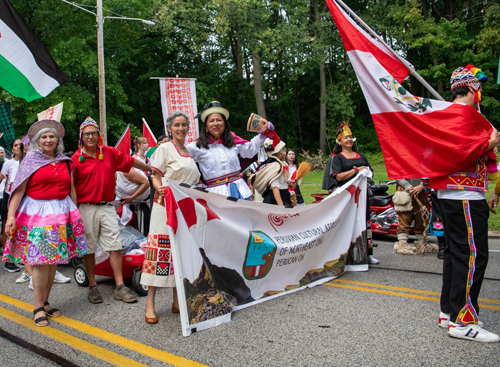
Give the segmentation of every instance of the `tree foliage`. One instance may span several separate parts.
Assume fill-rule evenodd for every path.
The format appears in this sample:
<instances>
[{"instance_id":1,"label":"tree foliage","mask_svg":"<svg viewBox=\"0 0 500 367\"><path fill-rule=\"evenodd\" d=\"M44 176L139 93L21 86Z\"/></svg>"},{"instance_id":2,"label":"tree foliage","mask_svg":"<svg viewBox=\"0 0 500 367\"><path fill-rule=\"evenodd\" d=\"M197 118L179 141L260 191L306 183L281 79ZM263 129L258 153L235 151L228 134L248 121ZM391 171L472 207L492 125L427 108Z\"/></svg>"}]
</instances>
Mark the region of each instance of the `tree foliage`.
<instances>
[{"instance_id":1,"label":"tree foliage","mask_svg":"<svg viewBox=\"0 0 500 367\"><path fill-rule=\"evenodd\" d=\"M246 139L252 136L245 131L247 117L253 112L257 112L256 93L261 93L267 118L275 123L278 133L289 146L314 151L319 147L320 121L320 103L327 102L326 137L332 149L337 126L343 119L350 119L361 150L376 151L380 148L366 103L332 18L325 3L320 0L104 0L105 15L148 19L157 22L154 27L135 21L106 19L104 29L108 137L109 144L114 144L127 124L132 124L132 135L139 135L143 116L157 135L164 133L158 82L150 77L188 77L197 79L198 109L211 100L219 100L230 112L230 122L234 131ZM500 126L500 87L496 83L500 50L500 7L497 1L483 0L458 1L454 0L351 0L345 2L375 30L396 51L414 65L417 71L445 98L449 97L449 78L455 67L473 64L482 68L490 79L484 86L483 112L494 125ZM11 0L12 4L46 46L71 81L54 90L48 97L29 103L0 89L0 101L11 100L17 136L24 135L39 112L64 100L63 123L67 131L65 141L68 150L76 149L79 124L89 115L98 120L98 74L95 18L90 14L58 0ZM403 83L413 94L430 97L429 93L412 77ZM320 99L320 64L325 68L326 94ZM261 85L255 85L253 56L257 58L261 72ZM95 13L96 0L80 0L80 4Z\"/></svg>"}]
</instances>

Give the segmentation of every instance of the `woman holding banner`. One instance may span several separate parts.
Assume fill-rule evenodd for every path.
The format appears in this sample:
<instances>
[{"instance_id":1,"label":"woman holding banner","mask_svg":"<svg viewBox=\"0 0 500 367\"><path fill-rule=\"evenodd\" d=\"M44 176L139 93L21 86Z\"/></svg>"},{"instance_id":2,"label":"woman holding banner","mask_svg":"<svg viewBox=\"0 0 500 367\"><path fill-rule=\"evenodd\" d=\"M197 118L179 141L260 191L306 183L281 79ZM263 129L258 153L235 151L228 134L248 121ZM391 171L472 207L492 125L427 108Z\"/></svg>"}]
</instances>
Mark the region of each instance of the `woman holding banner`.
<instances>
[{"instance_id":1,"label":"woman holding banner","mask_svg":"<svg viewBox=\"0 0 500 367\"><path fill-rule=\"evenodd\" d=\"M323 189L331 191L334 186L342 186L354 177L360 172L367 169L373 171L368 161L364 155L358 152L354 144L355 139L353 139L352 133L349 127L348 123L342 123L337 131L337 137L336 144L334 148L334 154L329 160L326 167L323 182ZM368 246L368 260L369 264L378 264L380 261L373 257L373 250L371 238L368 238L367 244ZM367 199L367 226L369 226L370 213L369 203Z\"/></svg>"},{"instance_id":2,"label":"woman holding banner","mask_svg":"<svg viewBox=\"0 0 500 367\"><path fill-rule=\"evenodd\" d=\"M228 120L229 113L219 102L215 101L205 105L202 111L198 116L203 123L198 140L186 146L199 167L208 191L245 200L251 200L252 192L240 174L241 168L238 155L243 158L253 158L258 152L267 137L261 132L249 142L232 133ZM268 122L267 128L271 131L275 131L272 123Z\"/></svg>"},{"instance_id":3,"label":"woman holding banner","mask_svg":"<svg viewBox=\"0 0 500 367\"><path fill-rule=\"evenodd\" d=\"M164 178L173 179L182 183L192 185L198 182L200 175L195 162L184 144L189 130L189 117L181 111L174 111L167 118L167 127L171 140L158 146L154 154L154 162L152 166L152 177L153 185L156 190L151 216L151 220L147 243L145 258L142 269L141 284L148 286L148 295L146 303L145 318L146 323L153 324L158 322L157 316L155 312L155 295L158 287L173 287L173 296L172 313L179 313L178 302L171 256L167 222L167 210L165 196L165 190L168 186Z\"/></svg>"}]
</instances>

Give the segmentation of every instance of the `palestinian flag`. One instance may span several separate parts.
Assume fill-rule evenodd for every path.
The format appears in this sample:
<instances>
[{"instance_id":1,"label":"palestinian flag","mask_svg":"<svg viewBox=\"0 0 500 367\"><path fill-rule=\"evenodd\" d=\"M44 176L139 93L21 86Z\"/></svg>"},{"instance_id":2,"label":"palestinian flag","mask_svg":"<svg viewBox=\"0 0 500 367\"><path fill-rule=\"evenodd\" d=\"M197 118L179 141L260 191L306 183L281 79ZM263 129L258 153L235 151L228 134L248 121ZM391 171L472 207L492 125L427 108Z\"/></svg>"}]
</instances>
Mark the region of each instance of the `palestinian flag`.
<instances>
[{"instance_id":1,"label":"palestinian flag","mask_svg":"<svg viewBox=\"0 0 500 367\"><path fill-rule=\"evenodd\" d=\"M144 118L142 119L143 123L143 137L145 137L148 141L149 149L146 153L146 157L151 158L156 149L157 140L154 135L149 126Z\"/></svg>"},{"instance_id":2,"label":"palestinian flag","mask_svg":"<svg viewBox=\"0 0 500 367\"><path fill-rule=\"evenodd\" d=\"M58 66L45 47L21 18L8 0L0 0L0 86L14 96L23 98L29 102L46 96L54 89L60 85L69 81L69 79Z\"/></svg>"}]
</instances>

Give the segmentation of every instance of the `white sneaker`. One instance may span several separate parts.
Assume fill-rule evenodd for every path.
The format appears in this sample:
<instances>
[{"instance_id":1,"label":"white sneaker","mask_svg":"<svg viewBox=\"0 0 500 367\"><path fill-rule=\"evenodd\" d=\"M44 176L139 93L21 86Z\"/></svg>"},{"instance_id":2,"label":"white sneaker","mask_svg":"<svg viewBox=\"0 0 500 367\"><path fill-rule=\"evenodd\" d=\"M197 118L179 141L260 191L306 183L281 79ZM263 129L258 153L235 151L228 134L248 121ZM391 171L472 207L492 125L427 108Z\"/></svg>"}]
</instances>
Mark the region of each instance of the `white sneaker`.
<instances>
[{"instance_id":1,"label":"white sneaker","mask_svg":"<svg viewBox=\"0 0 500 367\"><path fill-rule=\"evenodd\" d=\"M478 325L476 324L470 324L463 326L450 322L448 329L448 335L452 337L481 342L491 343L500 341L500 336L487 331Z\"/></svg>"},{"instance_id":2,"label":"white sneaker","mask_svg":"<svg viewBox=\"0 0 500 367\"><path fill-rule=\"evenodd\" d=\"M66 277L62 274L56 270L56 273L54 279L54 283L68 283L72 280L70 279L72 278Z\"/></svg>"},{"instance_id":3,"label":"white sneaker","mask_svg":"<svg viewBox=\"0 0 500 367\"><path fill-rule=\"evenodd\" d=\"M30 280L29 274L24 272L23 271L21 275L17 280L16 278L16 283L20 284L23 283L24 283Z\"/></svg>"},{"instance_id":4,"label":"white sneaker","mask_svg":"<svg viewBox=\"0 0 500 367\"><path fill-rule=\"evenodd\" d=\"M32 290L33 290L32 276L31 278L30 276L29 289Z\"/></svg>"},{"instance_id":5,"label":"white sneaker","mask_svg":"<svg viewBox=\"0 0 500 367\"><path fill-rule=\"evenodd\" d=\"M450 321L450 314L445 314L447 313L440 312L438 320L438 323L439 327L448 329L448 328ZM478 324L477 325L482 328L484 327L484 323L482 321L478 320Z\"/></svg>"},{"instance_id":6,"label":"white sneaker","mask_svg":"<svg viewBox=\"0 0 500 367\"><path fill-rule=\"evenodd\" d=\"M368 263L371 264L378 264L379 262L379 260L375 258L371 255L369 255L368 259Z\"/></svg>"}]
</instances>

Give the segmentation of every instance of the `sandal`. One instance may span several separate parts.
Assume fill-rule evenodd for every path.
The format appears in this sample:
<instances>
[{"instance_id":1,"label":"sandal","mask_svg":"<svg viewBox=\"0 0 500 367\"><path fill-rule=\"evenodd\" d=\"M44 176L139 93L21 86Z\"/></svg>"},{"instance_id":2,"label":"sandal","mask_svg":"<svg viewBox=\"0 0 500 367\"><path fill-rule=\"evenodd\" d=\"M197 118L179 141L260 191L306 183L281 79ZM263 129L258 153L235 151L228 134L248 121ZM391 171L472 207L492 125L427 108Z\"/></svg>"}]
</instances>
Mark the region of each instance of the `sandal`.
<instances>
[{"instance_id":1,"label":"sandal","mask_svg":"<svg viewBox=\"0 0 500 367\"><path fill-rule=\"evenodd\" d=\"M55 308L51 308L49 311L45 311L45 307L44 309L45 313L48 316L53 317L57 317L62 316L62 314L60 310ZM44 307L46 306L50 306L49 302L48 301L44 303ZM56 313L59 312L59 314L55 315L53 314Z\"/></svg>"},{"instance_id":2,"label":"sandal","mask_svg":"<svg viewBox=\"0 0 500 367\"><path fill-rule=\"evenodd\" d=\"M44 327L49 326L49 322L47 318L48 317L43 316L34 320L35 325L40 327ZM40 308L34 310L33 313L35 315L39 312L44 311L44 307L40 307ZM47 324L41 324L41 322L47 322Z\"/></svg>"}]
</instances>

